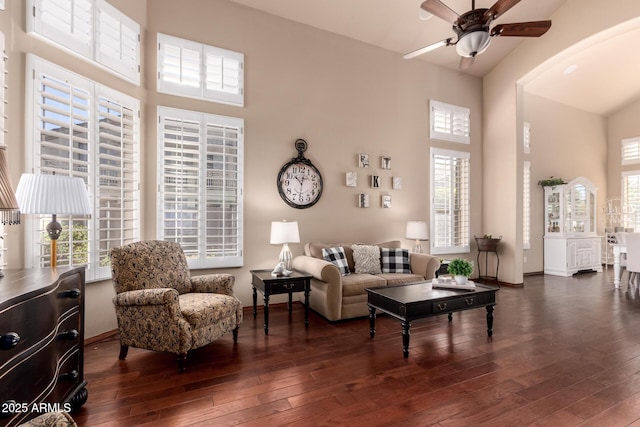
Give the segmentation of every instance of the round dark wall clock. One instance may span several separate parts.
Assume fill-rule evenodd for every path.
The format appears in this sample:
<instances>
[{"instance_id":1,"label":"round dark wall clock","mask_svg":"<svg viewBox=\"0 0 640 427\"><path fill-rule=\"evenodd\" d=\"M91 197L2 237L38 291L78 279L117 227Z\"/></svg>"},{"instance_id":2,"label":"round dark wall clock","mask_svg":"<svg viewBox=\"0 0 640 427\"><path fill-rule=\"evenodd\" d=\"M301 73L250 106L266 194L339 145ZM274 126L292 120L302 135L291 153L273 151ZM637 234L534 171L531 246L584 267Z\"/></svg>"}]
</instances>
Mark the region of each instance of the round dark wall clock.
<instances>
[{"instance_id":1,"label":"round dark wall clock","mask_svg":"<svg viewBox=\"0 0 640 427\"><path fill-rule=\"evenodd\" d=\"M323 181L320 171L314 166L310 160L304 157L304 153L307 148L307 142L299 138L295 143L295 147L298 152L297 157L293 158L282 166L277 178L277 185L280 196L287 204L295 208L302 209L311 207L319 200L322 194L323 186Z\"/></svg>"}]
</instances>

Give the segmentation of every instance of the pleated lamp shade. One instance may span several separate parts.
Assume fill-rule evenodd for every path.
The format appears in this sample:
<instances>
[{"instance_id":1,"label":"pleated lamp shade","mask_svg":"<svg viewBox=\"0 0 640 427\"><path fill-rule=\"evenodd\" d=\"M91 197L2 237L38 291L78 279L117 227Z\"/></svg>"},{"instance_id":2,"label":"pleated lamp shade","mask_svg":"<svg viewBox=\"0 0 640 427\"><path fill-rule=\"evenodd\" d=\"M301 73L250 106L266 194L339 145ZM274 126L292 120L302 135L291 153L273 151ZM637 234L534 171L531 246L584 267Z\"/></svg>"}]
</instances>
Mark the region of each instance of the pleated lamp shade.
<instances>
[{"instance_id":1,"label":"pleated lamp shade","mask_svg":"<svg viewBox=\"0 0 640 427\"><path fill-rule=\"evenodd\" d=\"M8 171L8 164L6 156L6 146L0 144L0 222L4 225L20 224L20 216L19 205L14 194Z\"/></svg>"},{"instance_id":2,"label":"pleated lamp shade","mask_svg":"<svg viewBox=\"0 0 640 427\"><path fill-rule=\"evenodd\" d=\"M66 216L67 215L90 215L91 209L85 183L81 178L59 175L35 174L22 174L15 193L21 213L28 214L45 214Z\"/></svg>"}]
</instances>

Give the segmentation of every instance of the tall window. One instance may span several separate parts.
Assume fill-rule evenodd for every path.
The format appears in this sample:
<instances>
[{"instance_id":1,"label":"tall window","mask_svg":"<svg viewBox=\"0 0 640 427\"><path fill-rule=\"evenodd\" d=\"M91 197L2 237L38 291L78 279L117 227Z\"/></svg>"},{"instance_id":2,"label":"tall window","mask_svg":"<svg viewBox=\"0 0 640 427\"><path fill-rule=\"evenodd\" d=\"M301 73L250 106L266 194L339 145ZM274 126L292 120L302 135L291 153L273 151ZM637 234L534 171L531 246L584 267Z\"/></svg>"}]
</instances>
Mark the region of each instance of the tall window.
<instances>
[{"instance_id":1,"label":"tall window","mask_svg":"<svg viewBox=\"0 0 640 427\"><path fill-rule=\"evenodd\" d=\"M243 74L244 70L244 55L239 53L163 34L158 34L158 75L157 87L159 92L191 97L239 106L243 106L244 102Z\"/></svg>"},{"instance_id":2,"label":"tall window","mask_svg":"<svg viewBox=\"0 0 640 427\"><path fill-rule=\"evenodd\" d=\"M439 139L467 144L470 143L470 109L448 104L442 102L430 100L430 138L435 139Z\"/></svg>"},{"instance_id":3,"label":"tall window","mask_svg":"<svg viewBox=\"0 0 640 427\"><path fill-rule=\"evenodd\" d=\"M432 202L431 217L431 253L436 254L457 253L470 252L470 153L447 150L431 147L431 198Z\"/></svg>"},{"instance_id":4,"label":"tall window","mask_svg":"<svg viewBox=\"0 0 640 427\"><path fill-rule=\"evenodd\" d=\"M523 249L530 249L531 241L531 218L530 195L530 189L531 173L530 162L526 161L525 160L523 170L523 243Z\"/></svg>"},{"instance_id":5,"label":"tall window","mask_svg":"<svg viewBox=\"0 0 640 427\"><path fill-rule=\"evenodd\" d=\"M523 125L523 151L526 155L530 153L531 145L531 126L529 122L524 122Z\"/></svg>"},{"instance_id":6,"label":"tall window","mask_svg":"<svg viewBox=\"0 0 640 427\"><path fill-rule=\"evenodd\" d=\"M243 129L244 123L242 119L207 114L164 107L159 107L158 181L160 185L158 213L158 238L181 243L191 268L208 268L242 266L243 261L242 232L243 201L242 197L243 157Z\"/></svg>"},{"instance_id":7,"label":"tall window","mask_svg":"<svg viewBox=\"0 0 640 427\"><path fill-rule=\"evenodd\" d=\"M622 165L635 164L640 163L640 137L625 139L621 141L621 153Z\"/></svg>"},{"instance_id":8,"label":"tall window","mask_svg":"<svg viewBox=\"0 0 640 427\"><path fill-rule=\"evenodd\" d=\"M58 265L72 265L87 264L87 280L96 280L110 277L108 254L110 248L138 240L140 227L139 176L140 165L139 150L139 101L33 56L28 55L28 66L32 77L28 83L29 101L27 120L27 155L28 169L36 173L78 176L85 181L93 208L92 218L57 218L63 226L63 232L58 242ZM49 242L45 227L52 217L44 216L28 223L27 267L46 266L50 263Z\"/></svg>"},{"instance_id":9,"label":"tall window","mask_svg":"<svg viewBox=\"0 0 640 427\"><path fill-rule=\"evenodd\" d=\"M636 231L640 230L640 171L636 171L622 172L622 203L623 211L628 212L625 218L625 222L624 227L633 229Z\"/></svg>"},{"instance_id":10,"label":"tall window","mask_svg":"<svg viewBox=\"0 0 640 427\"><path fill-rule=\"evenodd\" d=\"M37 34L70 50L84 58L96 62L135 83L140 84L140 25L104 0L28 0L27 5L27 21L28 31Z\"/></svg>"}]
</instances>

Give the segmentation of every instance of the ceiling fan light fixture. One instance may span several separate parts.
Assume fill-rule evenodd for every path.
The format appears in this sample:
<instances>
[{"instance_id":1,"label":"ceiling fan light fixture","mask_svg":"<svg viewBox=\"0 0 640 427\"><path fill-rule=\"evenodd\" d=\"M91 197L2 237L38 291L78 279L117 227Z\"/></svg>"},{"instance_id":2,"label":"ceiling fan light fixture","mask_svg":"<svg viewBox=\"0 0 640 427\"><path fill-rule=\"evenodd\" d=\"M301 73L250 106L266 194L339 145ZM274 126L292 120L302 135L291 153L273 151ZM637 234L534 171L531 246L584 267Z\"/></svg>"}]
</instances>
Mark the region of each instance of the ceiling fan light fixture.
<instances>
[{"instance_id":1,"label":"ceiling fan light fixture","mask_svg":"<svg viewBox=\"0 0 640 427\"><path fill-rule=\"evenodd\" d=\"M466 33L461 36L456 44L456 50L459 55L465 57L473 57L485 51L491 42L491 37L487 28L477 30Z\"/></svg>"}]
</instances>

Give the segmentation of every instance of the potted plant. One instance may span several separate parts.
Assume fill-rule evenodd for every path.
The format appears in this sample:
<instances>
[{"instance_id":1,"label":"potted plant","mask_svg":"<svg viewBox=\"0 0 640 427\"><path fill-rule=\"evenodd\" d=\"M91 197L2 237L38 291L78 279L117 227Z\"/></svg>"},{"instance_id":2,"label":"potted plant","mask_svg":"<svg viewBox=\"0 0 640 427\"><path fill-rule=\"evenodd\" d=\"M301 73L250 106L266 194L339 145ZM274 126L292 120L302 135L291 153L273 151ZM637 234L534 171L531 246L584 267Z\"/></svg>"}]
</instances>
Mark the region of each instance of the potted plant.
<instances>
[{"instance_id":1,"label":"potted plant","mask_svg":"<svg viewBox=\"0 0 640 427\"><path fill-rule=\"evenodd\" d=\"M459 258L455 258L449 262L447 270L449 274L453 275L455 280L457 284L462 285L466 284L468 279L471 275L473 271L473 264L469 261L465 259Z\"/></svg>"},{"instance_id":2,"label":"potted plant","mask_svg":"<svg viewBox=\"0 0 640 427\"><path fill-rule=\"evenodd\" d=\"M566 184L566 182L561 178L554 178L552 175L550 178L544 179L538 181L538 185L543 186L541 187L550 186L554 186Z\"/></svg>"}]
</instances>

